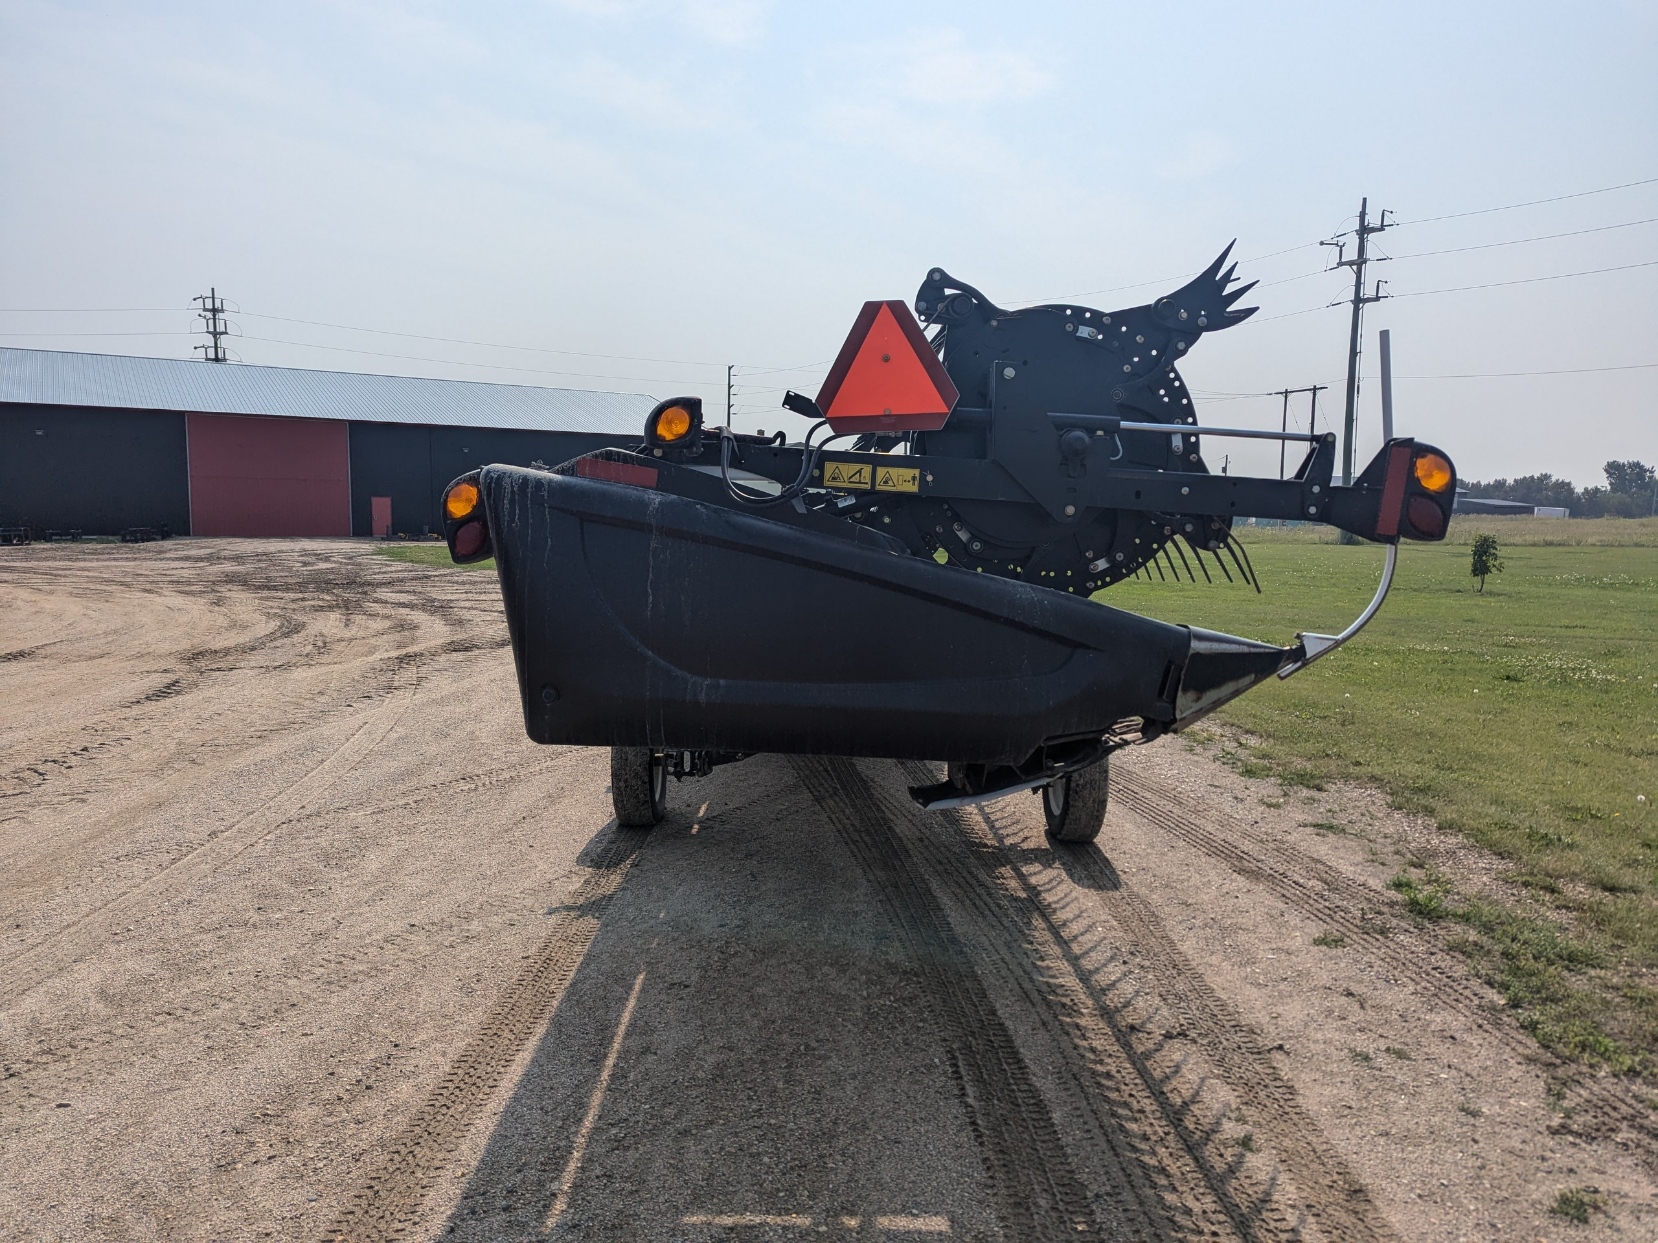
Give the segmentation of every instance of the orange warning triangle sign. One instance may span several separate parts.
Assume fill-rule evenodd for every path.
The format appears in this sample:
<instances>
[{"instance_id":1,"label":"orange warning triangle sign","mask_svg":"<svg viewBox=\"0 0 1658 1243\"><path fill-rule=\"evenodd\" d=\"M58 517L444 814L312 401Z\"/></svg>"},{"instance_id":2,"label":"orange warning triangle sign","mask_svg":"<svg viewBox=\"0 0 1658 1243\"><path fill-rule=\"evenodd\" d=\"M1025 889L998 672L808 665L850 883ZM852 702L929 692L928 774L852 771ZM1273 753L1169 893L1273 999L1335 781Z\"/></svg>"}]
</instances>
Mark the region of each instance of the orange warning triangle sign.
<instances>
[{"instance_id":1,"label":"orange warning triangle sign","mask_svg":"<svg viewBox=\"0 0 1658 1243\"><path fill-rule=\"evenodd\" d=\"M865 302L816 400L836 433L920 430L937 430L943 426L959 394L907 306L899 300Z\"/></svg>"}]
</instances>

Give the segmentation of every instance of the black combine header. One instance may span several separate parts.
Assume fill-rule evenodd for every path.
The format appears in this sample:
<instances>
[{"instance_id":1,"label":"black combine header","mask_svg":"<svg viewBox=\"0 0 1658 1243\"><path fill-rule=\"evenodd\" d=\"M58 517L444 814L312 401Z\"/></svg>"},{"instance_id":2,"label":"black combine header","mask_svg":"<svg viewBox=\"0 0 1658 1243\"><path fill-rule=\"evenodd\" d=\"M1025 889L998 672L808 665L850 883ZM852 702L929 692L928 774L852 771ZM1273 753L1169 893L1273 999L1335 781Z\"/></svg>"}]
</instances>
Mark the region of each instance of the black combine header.
<instances>
[{"instance_id":1,"label":"black combine header","mask_svg":"<svg viewBox=\"0 0 1658 1243\"><path fill-rule=\"evenodd\" d=\"M446 537L457 562L496 557L529 736L538 743L610 746L618 821L643 826L662 819L667 777L686 778L759 751L943 760L947 779L911 792L924 807L955 806L1029 789L1042 792L1050 831L1059 840L1092 840L1104 815L1109 753L1187 726L1266 679L1291 675L1355 634L1379 608L1391 582L1399 539L1442 540L1453 508L1455 471L1445 453L1407 438L1390 440L1349 487L1333 483L1336 437L1202 426L1178 366L1202 336L1246 320L1225 252L1203 274L1172 294L1121 312L1053 304L1007 311L941 269L930 270L913 303L867 302L816 399L790 392L782 405L813 422L800 443L705 425L700 399L675 397L653 409L635 450L599 450L547 471L493 465L456 480L445 493ZM1367 610L1341 635L1302 634L1283 647L1134 615L1096 602L1091 595L1133 575L1221 578L1260 588L1233 524L1248 517L1325 523L1388 547L1381 585ZM1301 466L1286 480L1213 475L1201 455L1205 437L1256 437L1305 443Z\"/></svg>"}]
</instances>

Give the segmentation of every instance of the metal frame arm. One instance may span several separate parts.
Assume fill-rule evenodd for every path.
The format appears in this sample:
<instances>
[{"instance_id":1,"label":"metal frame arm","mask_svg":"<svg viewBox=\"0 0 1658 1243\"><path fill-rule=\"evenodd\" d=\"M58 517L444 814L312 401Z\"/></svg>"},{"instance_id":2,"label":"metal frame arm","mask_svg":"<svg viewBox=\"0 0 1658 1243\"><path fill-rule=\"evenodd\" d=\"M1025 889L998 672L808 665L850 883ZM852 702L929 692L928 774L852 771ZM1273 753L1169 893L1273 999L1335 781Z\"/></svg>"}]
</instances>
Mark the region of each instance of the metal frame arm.
<instances>
[{"instance_id":1,"label":"metal frame arm","mask_svg":"<svg viewBox=\"0 0 1658 1243\"><path fill-rule=\"evenodd\" d=\"M1382 577L1374 596L1362 613L1346 629L1334 636L1311 632L1299 633L1297 639L1302 654L1299 659L1277 671L1277 677L1282 680L1305 668L1316 660L1338 648L1359 633L1377 613L1389 592L1397 563L1399 547L1397 543L1388 544Z\"/></svg>"},{"instance_id":2,"label":"metal frame arm","mask_svg":"<svg viewBox=\"0 0 1658 1243\"><path fill-rule=\"evenodd\" d=\"M1322 435L1316 439L1295 478L1283 480L1189 472L1113 468L1100 453L1081 477L1066 481L1067 497L1079 508L1111 508L1155 511L1172 515L1263 518L1328 522L1337 495L1348 490L1331 486L1335 440ZM872 473L885 466L917 471L915 493L939 498L1034 503L1034 499L1000 463L990 459L871 453L826 449L821 460L870 466ZM733 464L785 484L798 478L802 451L798 446L743 444ZM808 486L822 488L821 475Z\"/></svg>"}]
</instances>

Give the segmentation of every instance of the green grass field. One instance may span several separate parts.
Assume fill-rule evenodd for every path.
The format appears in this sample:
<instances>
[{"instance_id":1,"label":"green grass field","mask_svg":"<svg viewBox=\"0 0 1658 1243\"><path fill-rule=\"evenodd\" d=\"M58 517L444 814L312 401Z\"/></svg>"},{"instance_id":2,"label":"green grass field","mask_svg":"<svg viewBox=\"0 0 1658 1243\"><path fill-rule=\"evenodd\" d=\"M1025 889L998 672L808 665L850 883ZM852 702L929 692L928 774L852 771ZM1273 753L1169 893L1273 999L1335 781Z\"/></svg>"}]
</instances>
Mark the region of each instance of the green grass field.
<instances>
[{"instance_id":1,"label":"green grass field","mask_svg":"<svg viewBox=\"0 0 1658 1243\"><path fill-rule=\"evenodd\" d=\"M495 564L493 558L458 566L451 559L446 544L438 542L426 543L393 543L377 544L374 551L393 560L422 566L472 571L485 569L494 570Z\"/></svg>"},{"instance_id":2,"label":"green grass field","mask_svg":"<svg viewBox=\"0 0 1658 1243\"><path fill-rule=\"evenodd\" d=\"M1245 772L1312 788L1343 778L1380 786L1401 808L1424 813L1502 856L1536 902L1502 905L1456 892L1428 868L1406 868L1394 882L1415 914L1444 924L1484 977L1498 987L1543 1044L1565 1056L1619 1071L1658 1075L1658 633L1658 521L1498 519L1458 519L1445 545L1406 545L1393 591L1378 619L1346 647L1288 681L1259 687L1218 714L1255 740L1233 755ZM1374 590L1384 553L1377 545L1339 546L1326 528L1243 531L1265 594L1239 586L1127 582L1099 595L1116 607L1280 643L1302 629L1333 633L1352 621ZM1496 535L1506 567L1479 595L1469 569L1471 536L1482 531Z\"/></svg>"}]
</instances>

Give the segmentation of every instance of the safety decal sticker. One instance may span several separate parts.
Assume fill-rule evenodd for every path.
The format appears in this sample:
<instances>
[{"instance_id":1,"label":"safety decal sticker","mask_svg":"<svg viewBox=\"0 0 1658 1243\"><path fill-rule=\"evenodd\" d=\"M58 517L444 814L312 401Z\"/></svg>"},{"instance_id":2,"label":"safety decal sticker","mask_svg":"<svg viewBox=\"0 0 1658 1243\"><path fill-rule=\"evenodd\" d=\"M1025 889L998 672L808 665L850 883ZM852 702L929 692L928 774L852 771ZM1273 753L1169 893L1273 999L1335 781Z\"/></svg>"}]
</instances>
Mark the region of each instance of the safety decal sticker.
<instances>
[{"instance_id":1,"label":"safety decal sticker","mask_svg":"<svg viewBox=\"0 0 1658 1243\"><path fill-rule=\"evenodd\" d=\"M918 493L920 472L918 468L910 468L882 466L876 471L875 486L876 491Z\"/></svg>"},{"instance_id":2,"label":"safety decal sticker","mask_svg":"<svg viewBox=\"0 0 1658 1243\"><path fill-rule=\"evenodd\" d=\"M824 473L823 477L825 486L833 488L867 490L872 487L872 469L870 464L840 461L826 461L823 468Z\"/></svg>"}]
</instances>

